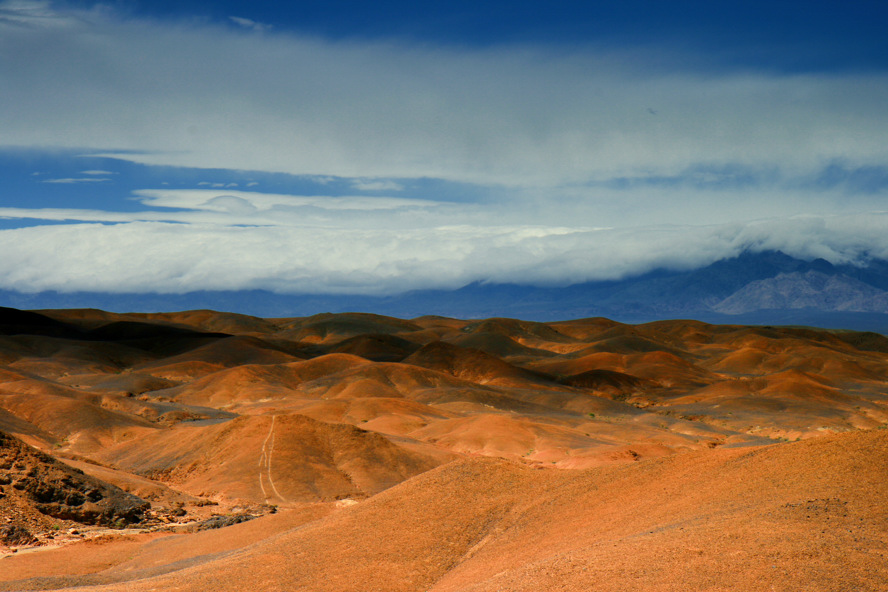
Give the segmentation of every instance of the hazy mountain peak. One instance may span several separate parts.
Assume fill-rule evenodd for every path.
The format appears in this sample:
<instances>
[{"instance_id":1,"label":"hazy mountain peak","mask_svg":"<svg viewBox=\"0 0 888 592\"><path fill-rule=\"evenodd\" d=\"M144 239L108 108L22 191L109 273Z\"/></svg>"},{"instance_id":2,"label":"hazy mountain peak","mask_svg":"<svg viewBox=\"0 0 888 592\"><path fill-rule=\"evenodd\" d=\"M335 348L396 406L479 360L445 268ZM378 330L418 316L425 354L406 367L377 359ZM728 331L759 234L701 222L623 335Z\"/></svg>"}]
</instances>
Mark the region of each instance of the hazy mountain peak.
<instances>
[{"instance_id":1,"label":"hazy mountain peak","mask_svg":"<svg viewBox=\"0 0 888 592\"><path fill-rule=\"evenodd\" d=\"M839 275L829 275L819 271L810 270L806 272L781 273L775 277L751 282L713 307L714 311L727 314L740 314L765 309L815 309L835 311L872 312L888 313L888 293L843 274Z\"/></svg>"}]
</instances>

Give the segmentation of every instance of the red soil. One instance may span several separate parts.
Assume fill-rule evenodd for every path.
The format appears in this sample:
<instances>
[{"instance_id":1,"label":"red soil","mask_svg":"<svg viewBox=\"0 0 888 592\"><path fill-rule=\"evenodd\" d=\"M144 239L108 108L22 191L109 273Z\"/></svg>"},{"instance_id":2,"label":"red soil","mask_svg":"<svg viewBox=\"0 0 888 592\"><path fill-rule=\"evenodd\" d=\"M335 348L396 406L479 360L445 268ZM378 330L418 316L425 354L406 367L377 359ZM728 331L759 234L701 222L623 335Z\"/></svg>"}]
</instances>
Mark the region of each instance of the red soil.
<instances>
[{"instance_id":1,"label":"red soil","mask_svg":"<svg viewBox=\"0 0 888 592\"><path fill-rule=\"evenodd\" d=\"M0 467L0 526L11 540L0 551L0 590L48 589L307 590L883 590L888 572L888 387L888 339L877 335L796 329L713 326L691 321L666 321L633 327L598 318L545 324L505 319L478 321L423 317L409 321L364 314L326 315L297 319L265 319L204 311L143 315L83 310L4 314L0 327L0 429L152 503L146 533L105 531L64 522L43 514L3 476L20 468ZM42 546L8 553L22 543L12 526L27 528ZM263 517L224 528L194 532L213 513L218 524Z\"/></svg>"}]
</instances>

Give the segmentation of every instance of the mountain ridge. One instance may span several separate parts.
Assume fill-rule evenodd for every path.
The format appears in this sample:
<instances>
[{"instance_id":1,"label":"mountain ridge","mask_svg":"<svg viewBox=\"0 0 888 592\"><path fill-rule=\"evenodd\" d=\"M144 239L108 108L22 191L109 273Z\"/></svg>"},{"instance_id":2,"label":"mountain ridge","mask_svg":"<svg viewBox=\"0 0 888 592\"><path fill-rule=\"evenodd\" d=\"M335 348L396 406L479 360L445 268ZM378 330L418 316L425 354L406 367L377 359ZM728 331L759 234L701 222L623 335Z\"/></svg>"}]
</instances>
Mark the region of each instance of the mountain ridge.
<instances>
[{"instance_id":1,"label":"mountain ridge","mask_svg":"<svg viewBox=\"0 0 888 592\"><path fill-rule=\"evenodd\" d=\"M29 294L0 289L0 305L28 309L71 308L98 308L120 312L210 309L247 314L264 318L308 316L321 312L364 312L407 318L430 314L461 318L513 317L542 321L603 316L624 322L637 323L667 318L689 318L718 323L771 324L785 318L784 324L803 324L823 327L888 332L888 261L874 258L862 265L830 263L824 259L802 260L778 251L747 252L692 270L657 269L621 280L593 281L555 287L500 283L474 282L454 290L426 289L385 296L326 294L280 294L262 290L224 291L198 291L181 294L131 294L42 292Z\"/></svg>"}]
</instances>

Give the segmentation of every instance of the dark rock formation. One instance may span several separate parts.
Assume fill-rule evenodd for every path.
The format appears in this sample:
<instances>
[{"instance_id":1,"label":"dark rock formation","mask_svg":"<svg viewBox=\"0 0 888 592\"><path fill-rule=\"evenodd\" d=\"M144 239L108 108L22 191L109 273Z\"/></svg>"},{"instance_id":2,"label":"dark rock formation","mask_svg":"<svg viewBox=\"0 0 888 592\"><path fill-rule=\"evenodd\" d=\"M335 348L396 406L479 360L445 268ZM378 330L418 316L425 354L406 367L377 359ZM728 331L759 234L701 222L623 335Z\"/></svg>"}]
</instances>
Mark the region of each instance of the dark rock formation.
<instances>
[{"instance_id":1,"label":"dark rock formation","mask_svg":"<svg viewBox=\"0 0 888 592\"><path fill-rule=\"evenodd\" d=\"M238 515L218 516L214 516L193 526L189 529L193 532L222 528L254 519L256 516L248 514L236 514Z\"/></svg>"},{"instance_id":2,"label":"dark rock formation","mask_svg":"<svg viewBox=\"0 0 888 592\"><path fill-rule=\"evenodd\" d=\"M0 431L0 493L24 499L40 512L51 517L89 524L121 526L141 521L143 513L150 507L147 502L116 487L89 476L78 470L67 465L5 433Z\"/></svg>"},{"instance_id":3,"label":"dark rock formation","mask_svg":"<svg viewBox=\"0 0 888 592\"><path fill-rule=\"evenodd\" d=\"M25 546L34 544L38 541L25 527L13 524L0 527L0 545L12 547L13 546Z\"/></svg>"}]
</instances>

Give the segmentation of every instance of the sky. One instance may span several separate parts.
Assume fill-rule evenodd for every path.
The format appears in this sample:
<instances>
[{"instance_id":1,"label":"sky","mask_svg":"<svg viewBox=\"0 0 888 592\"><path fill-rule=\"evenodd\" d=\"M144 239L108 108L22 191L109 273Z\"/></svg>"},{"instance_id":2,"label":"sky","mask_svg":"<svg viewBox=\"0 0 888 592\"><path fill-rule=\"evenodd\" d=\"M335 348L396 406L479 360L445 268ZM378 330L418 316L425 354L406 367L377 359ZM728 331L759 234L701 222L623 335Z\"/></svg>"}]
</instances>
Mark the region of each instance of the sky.
<instances>
[{"instance_id":1,"label":"sky","mask_svg":"<svg viewBox=\"0 0 888 592\"><path fill-rule=\"evenodd\" d=\"M0 290L182 293L197 290L265 289L281 293L391 294L420 288L457 288L475 281L557 285L628 277L658 268L691 269L748 250L780 249L793 256L856 263L888 256L888 48L883 31L888 9L883 1L827 2L746 1L503 2L183 1L58 2L39 0L0 1Z\"/></svg>"}]
</instances>

